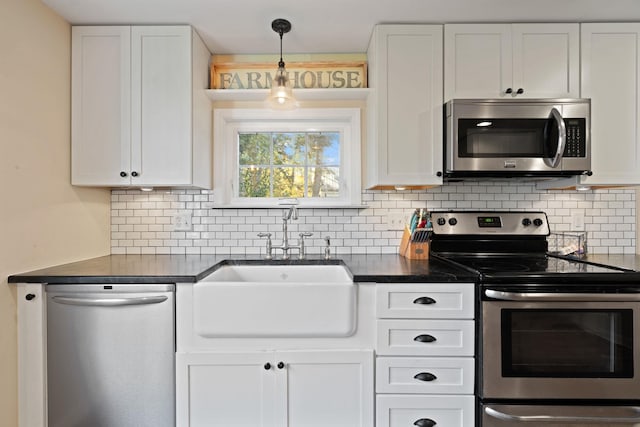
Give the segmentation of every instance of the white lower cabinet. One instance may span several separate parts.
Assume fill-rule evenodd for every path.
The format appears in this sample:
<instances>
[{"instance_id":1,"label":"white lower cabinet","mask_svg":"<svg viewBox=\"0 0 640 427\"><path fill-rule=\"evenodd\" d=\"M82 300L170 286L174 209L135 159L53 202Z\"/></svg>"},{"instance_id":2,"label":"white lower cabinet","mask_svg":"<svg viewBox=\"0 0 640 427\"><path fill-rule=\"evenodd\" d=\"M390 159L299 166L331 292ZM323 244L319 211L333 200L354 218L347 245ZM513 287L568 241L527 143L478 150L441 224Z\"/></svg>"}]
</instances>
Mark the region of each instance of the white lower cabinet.
<instances>
[{"instance_id":1,"label":"white lower cabinet","mask_svg":"<svg viewBox=\"0 0 640 427\"><path fill-rule=\"evenodd\" d=\"M405 427L409 426L428 427L440 426L447 427L473 427L475 422L474 407L474 396L454 396L420 395L409 396L401 395L379 395L377 399L377 406L376 427Z\"/></svg>"},{"instance_id":2,"label":"white lower cabinet","mask_svg":"<svg viewBox=\"0 0 640 427\"><path fill-rule=\"evenodd\" d=\"M438 358L432 357L410 358L397 357L393 358L379 357L376 362L376 392L381 393L424 393L447 394L473 394L474 388L474 358Z\"/></svg>"},{"instance_id":3,"label":"white lower cabinet","mask_svg":"<svg viewBox=\"0 0 640 427\"><path fill-rule=\"evenodd\" d=\"M302 351L275 351L231 353L177 353L177 427L237 427L327 427L369 427L373 425L373 352L368 350L332 350Z\"/></svg>"},{"instance_id":4,"label":"white lower cabinet","mask_svg":"<svg viewBox=\"0 0 640 427\"><path fill-rule=\"evenodd\" d=\"M435 283L403 284L377 284L376 301L377 332L376 347L376 427L416 426L421 427L445 426L450 427L473 427L475 423L474 389L475 385L475 364L474 283Z\"/></svg>"}]
</instances>

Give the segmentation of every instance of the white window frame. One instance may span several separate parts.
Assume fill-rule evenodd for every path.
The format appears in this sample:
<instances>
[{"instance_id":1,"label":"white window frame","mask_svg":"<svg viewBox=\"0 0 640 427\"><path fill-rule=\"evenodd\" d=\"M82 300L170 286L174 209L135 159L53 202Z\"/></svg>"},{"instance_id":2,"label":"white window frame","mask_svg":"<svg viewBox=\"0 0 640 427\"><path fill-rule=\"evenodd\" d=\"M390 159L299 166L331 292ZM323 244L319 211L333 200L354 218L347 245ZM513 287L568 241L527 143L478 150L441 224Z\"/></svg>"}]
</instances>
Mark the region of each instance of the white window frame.
<instances>
[{"instance_id":1,"label":"white window frame","mask_svg":"<svg viewBox=\"0 0 640 427\"><path fill-rule=\"evenodd\" d=\"M283 111L264 109L232 108L214 109L214 204L218 207L263 207L267 208L296 203L298 207L361 207L361 125L359 108L301 108L290 111ZM323 131L336 131L341 133L340 154L340 197L322 198L242 198L235 195L238 185L238 133L255 132L321 132Z\"/></svg>"}]
</instances>

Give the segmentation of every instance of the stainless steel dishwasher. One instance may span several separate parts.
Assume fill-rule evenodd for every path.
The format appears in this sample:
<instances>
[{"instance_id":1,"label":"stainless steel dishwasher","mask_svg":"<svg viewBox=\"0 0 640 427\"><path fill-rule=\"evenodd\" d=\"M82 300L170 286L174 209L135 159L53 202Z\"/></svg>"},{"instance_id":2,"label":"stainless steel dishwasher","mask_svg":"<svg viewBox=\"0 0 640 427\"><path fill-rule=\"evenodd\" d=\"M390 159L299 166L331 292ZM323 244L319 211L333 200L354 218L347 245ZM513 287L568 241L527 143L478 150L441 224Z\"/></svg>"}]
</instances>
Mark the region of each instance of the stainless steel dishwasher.
<instances>
[{"instance_id":1,"label":"stainless steel dishwasher","mask_svg":"<svg viewBox=\"0 0 640 427\"><path fill-rule=\"evenodd\" d=\"M47 286L47 355L48 427L175 427L175 334L174 330L175 306L175 284L152 285L67 284Z\"/></svg>"}]
</instances>

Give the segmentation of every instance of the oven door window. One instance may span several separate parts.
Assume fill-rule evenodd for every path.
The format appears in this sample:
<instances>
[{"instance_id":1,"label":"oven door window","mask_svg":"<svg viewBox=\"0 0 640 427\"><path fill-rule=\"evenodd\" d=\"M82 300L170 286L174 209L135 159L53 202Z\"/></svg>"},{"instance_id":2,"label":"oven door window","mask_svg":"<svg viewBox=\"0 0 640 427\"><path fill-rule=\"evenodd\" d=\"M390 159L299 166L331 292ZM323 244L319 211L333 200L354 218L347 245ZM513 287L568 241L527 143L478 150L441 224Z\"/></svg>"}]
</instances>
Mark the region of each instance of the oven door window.
<instances>
[{"instance_id":1,"label":"oven door window","mask_svg":"<svg viewBox=\"0 0 640 427\"><path fill-rule=\"evenodd\" d=\"M508 377L633 378L633 309L578 309L574 310L562 309L502 309L502 376Z\"/></svg>"},{"instance_id":2,"label":"oven door window","mask_svg":"<svg viewBox=\"0 0 640 427\"><path fill-rule=\"evenodd\" d=\"M557 148L557 125L548 119L458 119L458 156L462 158L547 158L554 154Z\"/></svg>"}]
</instances>

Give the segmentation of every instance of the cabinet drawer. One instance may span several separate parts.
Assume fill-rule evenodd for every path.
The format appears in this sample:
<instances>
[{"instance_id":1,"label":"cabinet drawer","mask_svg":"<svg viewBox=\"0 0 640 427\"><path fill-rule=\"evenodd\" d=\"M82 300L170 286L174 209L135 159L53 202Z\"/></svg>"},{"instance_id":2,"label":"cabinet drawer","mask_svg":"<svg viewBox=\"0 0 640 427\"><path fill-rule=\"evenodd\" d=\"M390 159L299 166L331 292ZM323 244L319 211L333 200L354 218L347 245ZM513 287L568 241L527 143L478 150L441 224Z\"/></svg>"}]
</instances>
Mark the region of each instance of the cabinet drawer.
<instances>
[{"instance_id":1,"label":"cabinet drawer","mask_svg":"<svg viewBox=\"0 0 640 427\"><path fill-rule=\"evenodd\" d=\"M472 319L474 315L474 283L434 283L432 284L382 284L376 286L377 298L377 318L443 318Z\"/></svg>"},{"instance_id":2,"label":"cabinet drawer","mask_svg":"<svg viewBox=\"0 0 640 427\"><path fill-rule=\"evenodd\" d=\"M431 356L474 356L474 336L475 324L473 320L377 320L377 336L376 353L382 355Z\"/></svg>"},{"instance_id":3,"label":"cabinet drawer","mask_svg":"<svg viewBox=\"0 0 640 427\"><path fill-rule=\"evenodd\" d=\"M474 409L474 396L440 396L436 395L418 396L378 395L376 410L376 427L404 427L418 425L431 425L451 427L471 427L475 426Z\"/></svg>"},{"instance_id":4,"label":"cabinet drawer","mask_svg":"<svg viewBox=\"0 0 640 427\"><path fill-rule=\"evenodd\" d=\"M456 358L435 358L431 357L415 358L393 358L379 357L376 361L376 393L422 393L445 394L473 394L474 388L474 366L475 362L472 357Z\"/></svg>"}]
</instances>

